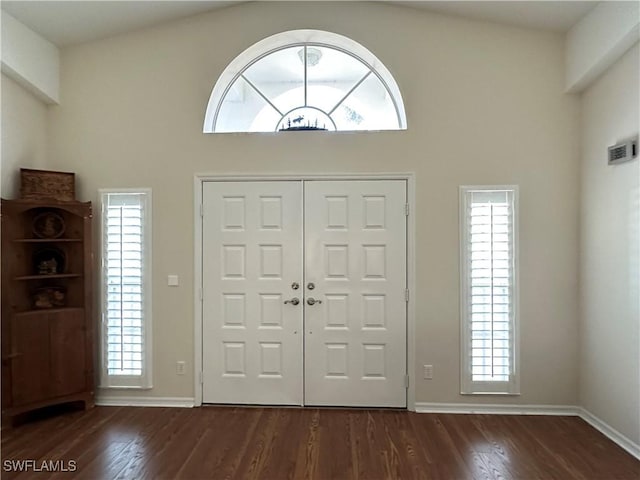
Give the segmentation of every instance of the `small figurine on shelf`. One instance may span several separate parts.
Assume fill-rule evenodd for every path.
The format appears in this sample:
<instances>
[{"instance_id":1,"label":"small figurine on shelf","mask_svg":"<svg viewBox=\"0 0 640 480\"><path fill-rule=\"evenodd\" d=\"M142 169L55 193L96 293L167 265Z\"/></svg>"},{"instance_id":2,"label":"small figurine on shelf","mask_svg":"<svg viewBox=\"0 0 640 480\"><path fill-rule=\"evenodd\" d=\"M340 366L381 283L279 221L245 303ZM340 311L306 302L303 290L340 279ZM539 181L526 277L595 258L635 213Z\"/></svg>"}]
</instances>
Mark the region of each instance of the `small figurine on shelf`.
<instances>
[{"instance_id":1,"label":"small figurine on shelf","mask_svg":"<svg viewBox=\"0 0 640 480\"><path fill-rule=\"evenodd\" d=\"M57 261L53 258L46 260L42 260L38 265L38 274L43 275L47 275L59 273L57 271Z\"/></svg>"},{"instance_id":2,"label":"small figurine on shelf","mask_svg":"<svg viewBox=\"0 0 640 480\"><path fill-rule=\"evenodd\" d=\"M33 268L35 273L39 275L55 275L65 273L65 253L61 249L54 247L47 247L35 252L33 259Z\"/></svg>"}]
</instances>

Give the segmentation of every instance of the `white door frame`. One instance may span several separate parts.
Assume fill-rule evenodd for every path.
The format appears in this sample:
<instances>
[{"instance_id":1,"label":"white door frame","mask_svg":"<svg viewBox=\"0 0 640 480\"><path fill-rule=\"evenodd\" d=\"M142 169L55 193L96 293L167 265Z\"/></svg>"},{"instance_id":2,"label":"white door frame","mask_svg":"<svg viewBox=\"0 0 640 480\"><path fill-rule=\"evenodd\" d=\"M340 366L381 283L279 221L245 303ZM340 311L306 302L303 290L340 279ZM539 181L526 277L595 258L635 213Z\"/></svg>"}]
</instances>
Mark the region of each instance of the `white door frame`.
<instances>
[{"instance_id":1,"label":"white door frame","mask_svg":"<svg viewBox=\"0 0 640 480\"><path fill-rule=\"evenodd\" d=\"M202 354L203 350L202 341L203 336L202 269L203 248L202 237L202 191L204 182L223 181L287 181L322 180L407 180L407 201L409 205L409 214L407 220L407 243L406 247L407 273L407 286L410 292L407 307L407 374L409 378L409 386L407 392L407 410L416 411L415 400L415 334L416 330L415 319L415 300L416 296L415 283L415 219L416 215L415 202L415 173L407 173L346 174L342 173L331 174L208 174L203 173L194 175L194 364L194 406L202 406Z\"/></svg>"}]
</instances>

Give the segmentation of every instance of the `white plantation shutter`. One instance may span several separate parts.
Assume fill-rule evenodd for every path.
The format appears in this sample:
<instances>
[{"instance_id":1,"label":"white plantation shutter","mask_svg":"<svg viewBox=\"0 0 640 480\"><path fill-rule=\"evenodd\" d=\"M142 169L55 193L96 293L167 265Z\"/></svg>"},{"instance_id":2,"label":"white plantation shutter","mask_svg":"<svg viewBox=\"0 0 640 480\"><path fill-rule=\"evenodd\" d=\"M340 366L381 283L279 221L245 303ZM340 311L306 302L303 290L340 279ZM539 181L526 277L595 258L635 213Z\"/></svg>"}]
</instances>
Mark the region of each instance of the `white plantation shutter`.
<instances>
[{"instance_id":1,"label":"white plantation shutter","mask_svg":"<svg viewBox=\"0 0 640 480\"><path fill-rule=\"evenodd\" d=\"M517 328L516 317L517 297L516 246L517 232L516 211L517 187L461 187L461 305L462 327L462 393L518 393L519 385L517 371Z\"/></svg>"},{"instance_id":2,"label":"white plantation shutter","mask_svg":"<svg viewBox=\"0 0 640 480\"><path fill-rule=\"evenodd\" d=\"M150 259L150 191L102 191L102 237L103 353L102 384L106 387L150 387L150 316L149 312L150 298L149 269Z\"/></svg>"}]
</instances>

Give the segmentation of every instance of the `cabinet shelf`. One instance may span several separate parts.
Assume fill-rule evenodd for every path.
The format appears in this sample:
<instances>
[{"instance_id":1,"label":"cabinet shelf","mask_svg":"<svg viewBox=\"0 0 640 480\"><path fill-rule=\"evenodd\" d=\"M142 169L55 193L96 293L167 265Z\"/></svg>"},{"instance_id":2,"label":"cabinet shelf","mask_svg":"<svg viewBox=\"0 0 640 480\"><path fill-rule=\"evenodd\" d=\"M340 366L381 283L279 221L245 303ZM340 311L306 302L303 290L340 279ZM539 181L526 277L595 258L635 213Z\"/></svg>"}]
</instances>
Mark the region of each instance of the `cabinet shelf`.
<instances>
[{"instance_id":1,"label":"cabinet shelf","mask_svg":"<svg viewBox=\"0 0 640 480\"><path fill-rule=\"evenodd\" d=\"M15 313L15 317L25 316L29 316L35 314L44 314L42 315L57 313L65 312L80 311L84 309L81 307L61 307L57 308L53 308L33 309L21 311Z\"/></svg>"},{"instance_id":2,"label":"cabinet shelf","mask_svg":"<svg viewBox=\"0 0 640 480\"><path fill-rule=\"evenodd\" d=\"M69 273L67 274L51 274L33 275L21 276L15 277L15 280L20 281L38 280L49 279L75 278L81 277L81 274L73 273Z\"/></svg>"},{"instance_id":3,"label":"cabinet shelf","mask_svg":"<svg viewBox=\"0 0 640 480\"><path fill-rule=\"evenodd\" d=\"M74 242L81 242L84 240L80 238L56 238L46 239L22 238L14 239L13 242L20 243L43 243Z\"/></svg>"}]
</instances>

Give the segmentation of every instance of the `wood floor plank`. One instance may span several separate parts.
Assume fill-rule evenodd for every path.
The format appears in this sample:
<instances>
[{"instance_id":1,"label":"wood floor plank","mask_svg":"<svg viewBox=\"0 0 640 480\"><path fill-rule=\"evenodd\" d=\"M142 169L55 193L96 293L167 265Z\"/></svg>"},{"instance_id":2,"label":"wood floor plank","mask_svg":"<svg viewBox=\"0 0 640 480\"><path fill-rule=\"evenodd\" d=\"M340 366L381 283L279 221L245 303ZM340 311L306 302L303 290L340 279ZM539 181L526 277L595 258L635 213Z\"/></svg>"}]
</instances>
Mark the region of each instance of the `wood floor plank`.
<instances>
[{"instance_id":1,"label":"wood floor plank","mask_svg":"<svg viewBox=\"0 0 640 480\"><path fill-rule=\"evenodd\" d=\"M67 462L73 461L76 465L74 474L75 478L91 478L109 471L109 463L116 462L121 462L123 458L127 458L128 451L124 449L134 442L138 431L140 419L148 415L147 412L136 413L128 410L118 415L119 407L110 407L111 415L99 422L94 421L76 425L86 433L76 441L66 441L59 445L56 450L52 450L45 455L49 458L63 459ZM107 434L123 424L128 426L132 433L128 435L123 435L117 430L117 436ZM66 472L52 474L49 479L65 478ZM47 477L38 476L42 480Z\"/></svg>"},{"instance_id":2,"label":"wood floor plank","mask_svg":"<svg viewBox=\"0 0 640 480\"><path fill-rule=\"evenodd\" d=\"M424 448L424 453L427 458L428 464L432 467L431 474L434 478L440 480L473 478L472 474L459 450L443 424L442 419L448 417L445 415L433 414L435 415L410 415L410 419L418 436Z\"/></svg>"},{"instance_id":3,"label":"wood floor plank","mask_svg":"<svg viewBox=\"0 0 640 480\"><path fill-rule=\"evenodd\" d=\"M244 426L244 428L239 428L234 431L224 432L220 432L218 439L218 445L222 448L228 442L230 446L228 452L221 460L222 462L219 469L218 468L213 478L235 478L240 467L245 460L246 453L253 443L260 420L263 415L263 409L247 409L237 408L234 413Z\"/></svg>"},{"instance_id":4,"label":"wood floor plank","mask_svg":"<svg viewBox=\"0 0 640 480\"><path fill-rule=\"evenodd\" d=\"M416 472L415 477L420 478L425 477L431 479L437 479L438 477L433 458L428 453L414 430L410 415L398 415L406 425L406 427L402 432L402 438L408 451L412 450L411 457L415 463Z\"/></svg>"},{"instance_id":5,"label":"wood floor plank","mask_svg":"<svg viewBox=\"0 0 640 480\"><path fill-rule=\"evenodd\" d=\"M307 425L300 439L300 446L298 449L298 453L294 478L306 480L316 478L316 470L318 466L320 412L318 409L306 409L304 415L307 420ZM335 447L339 447L337 444Z\"/></svg>"},{"instance_id":6,"label":"wood floor plank","mask_svg":"<svg viewBox=\"0 0 640 480\"><path fill-rule=\"evenodd\" d=\"M150 471L158 469L158 465L162 460L162 453L172 447L172 441L175 437L175 433L183 424L190 410L179 411L173 412L163 408L151 412L157 414L154 421L155 427L151 429L148 435L141 434L131 447L130 453L125 458L125 462L120 471L111 477L112 478L123 480L134 478L139 478Z\"/></svg>"},{"instance_id":7,"label":"wood floor plank","mask_svg":"<svg viewBox=\"0 0 640 480\"><path fill-rule=\"evenodd\" d=\"M442 422L445 429L458 449L461 457L464 461L468 469L472 472L473 478L482 479L492 479L493 477L485 460L486 454L490 453L487 447L485 439L472 424L470 418L466 415L448 415L442 417Z\"/></svg>"},{"instance_id":8,"label":"wood floor plank","mask_svg":"<svg viewBox=\"0 0 640 480\"><path fill-rule=\"evenodd\" d=\"M389 478L389 473L386 469L382 450L379 444L378 432L374 421L371 412L367 411L355 411L350 417L350 430L357 468L354 472L354 478L365 480L383 478Z\"/></svg>"},{"instance_id":9,"label":"wood floor plank","mask_svg":"<svg viewBox=\"0 0 640 480\"><path fill-rule=\"evenodd\" d=\"M53 416L14 428L2 432L2 449L5 455L9 454L16 457L23 457L27 453L36 459L46 454L51 454L51 450L64 441L67 430L82 430L103 422L116 415L116 410L103 409L97 410L93 409L86 412L76 412ZM34 448L34 440L38 446Z\"/></svg>"},{"instance_id":10,"label":"wood floor plank","mask_svg":"<svg viewBox=\"0 0 640 480\"><path fill-rule=\"evenodd\" d=\"M268 453L269 459L264 465L260 472L260 478L272 478L285 480L295 478L295 472L298 455L298 439L303 437L305 425L304 410L300 409L287 409L282 411L278 421L280 428L275 429Z\"/></svg>"},{"instance_id":11,"label":"wood floor plank","mask_svg":"<svg viewBox=\"0 0 640 480\"><path fill-rule=\"evenodd\" d=\"M265 458L271 441L272 430L276 421L274 414L277 410L262 409L251 440L243 450L244 454L238 469L236 471L237 478L249 479L258 479Z\"/></svg>"},{"instance_id":12,"label":"wood floor plank","mask_svg":"<svg viewBox=\"0 0 640 480\"><path fill-rule=\"evenodd\" d=\"M230 435L224 442L220 441L227 433L235 432L242 427L240 416L232 413L230 409L226 411L220 411L216 409L204 408L203 415L200 420L203 426L201 435L195 443L191 452L176 475L177 478L195 478L199 475L208 478L212 478L216 472L220 470L221 462L237 444Z\"/></svg>"},{"instance_id":13,"label":"wood floor plank","mask_svg":"<svg viewBox=\"0 0 640 480\"><path fill-rule=\"evenodd\" d=\"M97 407L91 410L42 419L2 432L2 460L17 461L24 460L77 462L75 472L36 472L32 467L24 473L5 468L1 478L49 480L174 479L345 480L349 479L518 480L640 480L640 462L577 417L423 414L396 410L205 407L192 409L115 407Z\"/></svg>"},{"instance_id":14,"label":"wood floor plank","mask_svg":"<svg viewBox=\"0 0 640 480\"><path fill-rule=\"evenodd\" d=\"M557 432L553 426L553 422L549 424L544 416L531 417L523 416L521 417L517 416L512 420L511 432L523 432L530 440L525 447L529 452L533 454L538 461L544 460L545 464L544 474L550 478L561 480L565 478L569 478L580 480L585 478L582 472L582 467L579 462L572 461L570 450L567 445L559 441ZM556 454L563 451L561 455Z\"/></svg>"},{"instance_id":15,"label":"wood floor plank","mask_svg":"<svg viewBox=\"0 0 640 480\"><path fill-rule=\"evenodd\" d=\"M514 436L507 427L511 423L502 416L495 415L493 416L474 416L472 421L476 427L483 435L491 446L493 455L492 459L487 461L495 476L501 476L507 478L521 478L533 480L545 480L549 474L536 468L537 463L534 457L530 454L526 439ZM513 462L512 458L521 458L523 461ZM501 465L499 469L495 468L494 463Z\"/></svg>"},{"instance_id":16,"label":"wood floor plank","mask_svg":"<svg viewBox=\"0 0 640 480\"><path fill-rule=\"evenodd\" d=\"M351 456L348 451L338 453L334 450L342 445L346 448L351 445L350 412L347 410L327 410L319 411L320 417L318 442L317 474L319 478L354 478L354 472L352 466Z\"/></svg>"},{"instance_id":17,"label":"wood floor plank","mask_svg":"<svg viewBox=\"0 0 640 480\"><path fill-rule=\"evenodd\" d=\"M394 460L391 470L394 478L409 478L421 480L432 478L432 476L426 474L431 468L428 462L428 457L422 454L423 451L414 434L408 415L401 411L390 411L382 418L386 440L392 451L394 456Z\"/></svg>"},{"instance_id":18,"label":"wood floor plank","mask_svg":"<svg viewBox=\"0 0 640 480\"><path fill-rule=\"evenodd\" d=\"M66 450L79 443L86 437L91 435L94 430L107 423L118 414L118 409L101 409L84 412L76 412L50 418L37 422L31 423L12 429L12 438L2 447L2 459L32 460L41 466L43 462L57 462L62 461L66 465L69 460L77 460L65 454ZM55 472L40 471L30 475L27 471L24 478L37 478L41 480L59 477ZM2 478L13 478L13 472L4 471ZM68 475L67 471L60 474ZM74 432L71 437L70 432ZM24 432L21 436L20 432Z\"/></svg>"},{"instance_id":19,"label":"wood floor plank","mask_svg":"<svg viewBox=\"0 0 640 480\"><path fill-rule=\"evenodd\" d=\"M565 442L575 446L573 453L574 460L580 463L590 475L596 474L613 479L622 478L626 475L624 467L627 454L623 449L617 449L613 451L609 448L610 441L579 417L561 417L556 423L561 426L559 433ZM606 470L601 469L605 466Z\"/></svg>"},{"instance_id":20,"label":"wood floor plank","mask_svg":"<svg viewBox=\"0 0 640 480\"><path fill-rule=\"evenodd\" d=\"M171 434L166 443L166 448L162 448L156 449L155 460L137 473L135 478L146 479L165 479L170 480L175 478L182 465L192 451L193 447L203 435L202 425L200 421L201 416L199 411L191 409L172 430Z\"/></svg>"}]
</instances>

